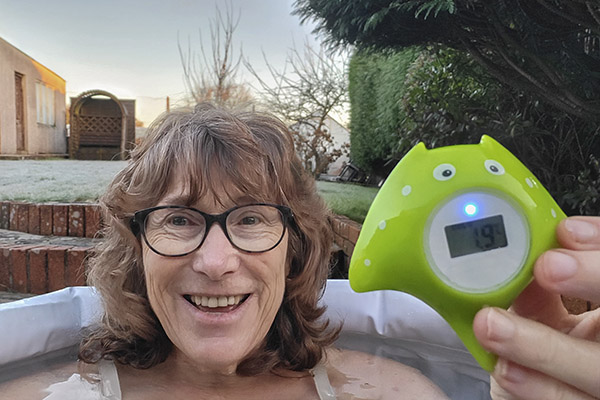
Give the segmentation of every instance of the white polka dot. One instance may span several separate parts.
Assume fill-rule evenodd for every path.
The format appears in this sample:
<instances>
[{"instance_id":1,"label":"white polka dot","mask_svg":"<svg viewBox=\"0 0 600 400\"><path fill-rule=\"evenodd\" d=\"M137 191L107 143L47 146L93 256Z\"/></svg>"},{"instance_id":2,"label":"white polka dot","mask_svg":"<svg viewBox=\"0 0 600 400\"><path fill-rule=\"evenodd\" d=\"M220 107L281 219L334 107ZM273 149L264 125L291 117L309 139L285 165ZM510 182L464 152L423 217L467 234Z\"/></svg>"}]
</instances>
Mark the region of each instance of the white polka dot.
<instances>
[{"instance_id":1,"label":"white polka dot","mask_svg":"<svg viewBox=\"0 0 600 400\"><path fill-rule=\"evenodd\" d=\"M384 230L386 227L386 221L384 220L380 222L378 226L380 230Z\"/></svg>"},{"instance_id":2,"label":"white polka dot","mask_svg":"<svg viewBox=\"0 0 600 400\"><path fill-rule=\"evenodd\" d=\"M408 196L411 192L412 191L412 187L409 185L407 185L402 188L402 193L404 196Z\"/></svg>"},{"instance_id":3,"label":"white polka dot","mask_svg":"<svg viewBox=\"0 0 600 400\"><path fill-rule=\"evenodd\" d=\"M551 215L554 217L552 218L556 218L557 216L557 214L555 210L553 209L551 209Z\"/></svg>"},{"instance_id":4,"label":"white polka dot","mask_svg":"<svg viewBox=\"0 0 600 400\"><path fill-rule=\"evenodd\" d=\"M527 183L529 187L533 188L534 185L531 179L530 178L526 178L526 183Z\"/></svg>"},{"instance_id":5,"label":"white polka dot","mask_svg":"<svg viewBox=\"0 0 600 400\"><path fill-rule=\"evenodd\" d=\"M364 264L364 265L368 267L369 266L371 265L371 261L369 259L365 259Z\"/></svg>"}]
</instances>

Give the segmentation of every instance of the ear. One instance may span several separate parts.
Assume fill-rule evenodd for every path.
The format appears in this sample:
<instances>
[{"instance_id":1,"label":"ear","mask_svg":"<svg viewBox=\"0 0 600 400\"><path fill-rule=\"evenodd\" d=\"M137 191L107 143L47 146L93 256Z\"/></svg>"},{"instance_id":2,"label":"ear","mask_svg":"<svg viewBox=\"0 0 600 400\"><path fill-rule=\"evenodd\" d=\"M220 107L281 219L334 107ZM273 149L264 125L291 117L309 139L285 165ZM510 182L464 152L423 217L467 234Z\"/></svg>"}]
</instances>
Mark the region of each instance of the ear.
<instances>
[{"instance_id":1,"label":"ear","mask_svg":"<svg viewBox=\"0 0 600 400\"><path fill-rule=\"evenodd\" d=\"M418 152L423 152L428 151L428 150L425 145L424 142L419 142L418 144L413 147L413 151L414 150Z\"/></svg>"},{"instance_id":2,"label":"ear","mask_svg":"<svg viewBox=\"0 0 600 400\"><path fill-rule=\"evenodd\" d=\"M480 145L486 148L498 151L498 148L505 148L501 144L490 136L483 134L480 140Z\"/></svg>"},{"instance_id":3,"label":"ear","mask_svg":"<svg viewBox=\"0 0 600 400\"><path fill-rule=\"evenodd\" d=\"M423 142L419 142L418 144L414 146L411 150L408 151L404 157L405 158L412 157L410 156L416 155L423 154L429 151Z\"/></svg>"}]
</instances>

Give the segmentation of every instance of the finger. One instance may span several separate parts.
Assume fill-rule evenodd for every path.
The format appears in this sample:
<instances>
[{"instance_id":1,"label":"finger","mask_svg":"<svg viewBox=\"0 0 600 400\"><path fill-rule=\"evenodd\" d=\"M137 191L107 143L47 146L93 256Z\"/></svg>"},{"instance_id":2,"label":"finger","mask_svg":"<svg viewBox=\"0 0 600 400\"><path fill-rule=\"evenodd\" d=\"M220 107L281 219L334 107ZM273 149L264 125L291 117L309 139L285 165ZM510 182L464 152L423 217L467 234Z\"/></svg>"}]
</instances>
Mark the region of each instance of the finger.
<instances>
[{"instance_id":1,"label":"finger","mask_svg":"<svg viewBox=\"0 0 600 400\"><path fill-rule=\"evenodd\" d=\"M493 400L519 400L514 396L499 385L492 374L490 377L490 395Z\"/></svg>"},{"instance_id":2,"label":"finger","mask_svg":"<svg viewBox=\"0 0 600 400\"><path fill-rule=\"evenodd\" d=\"M534 275L537 282L544 288L556 293L579 298L594 302L600 302L600 250L590 251L579 251L560 249L554 249L546 252L539 257L534 267Z\"/></svg>"},{"instance_id":3,"label":"finger","mask_svg":"<svg viewBox=\"0 0 600 400\"><path fill-rule=\"evenodd\" d=\"M547 326L498 308L485 308L477 313L473 325L475 335L483 347L501 357L521 365L535 370L573 386L593 396L600 397L600 344L568 336Z\"/></svg>"},{"instance_id":4,"label":"finger","mask_svg":"<svg viewBox=\"0 0 600 400\"><path fill-rule=\"evenodd\" d=\"M600 308L595 310L591 311L575 316L576 320L576 324L572 330L570 330L569 335L573 337L594 341L600 343Z\"/></svg>"},{"instance_id":5,"label":"finger","mask_svg":"<svg viewBox=\"0 0 600 400\"><path fill-rule=\"evenodd\" d=\"M579 216L575 217L572 217L562 220L557 227L557 237L561 245L566 248L576 250L596 250L600 249L600 217L586 217Z\"/></svg>"},{"instance_id":6,"label":"finger","mask_svg":"<svg viewBox=\"0 0 600 400\"><path fill-rule=\"evenodd\" d=\"M550 291L540 286L538 282L534 279L519 295L512 304L510 310L523 317L537 321L563 332L568 331L578 322L574 315L570 315L564 306L560 295Z\"/></svg>"},{"instance_id":7,"label":"finger","mask_svg":"<svg viewBox=\"0 0 600 400\"><path fill-rule=\"evenodd\" d=\"M534 370L529 369L503 359L499 359L492 376L496 384L492 388L492 393L494 400L498 398L506 399L535 400L543 399L546 400L593 400L593 397L573 387ZM510 393L508 397L503 391ZM498 396L494 396L494 392L498 393ZM498 390L497 384L502 390Z\"/></svg>"}]
</instances>

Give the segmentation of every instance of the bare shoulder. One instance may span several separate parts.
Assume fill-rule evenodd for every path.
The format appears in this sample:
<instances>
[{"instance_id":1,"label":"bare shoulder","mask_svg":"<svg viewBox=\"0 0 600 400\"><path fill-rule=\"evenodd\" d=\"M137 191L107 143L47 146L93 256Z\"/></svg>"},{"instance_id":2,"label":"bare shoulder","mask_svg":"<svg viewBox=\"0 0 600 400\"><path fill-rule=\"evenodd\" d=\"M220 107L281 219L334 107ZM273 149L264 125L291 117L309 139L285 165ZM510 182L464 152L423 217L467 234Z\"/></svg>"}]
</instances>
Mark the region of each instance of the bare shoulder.
<instances>
[{"instance_id":1,"label":"bare shoulder","mask_svg":"<svg viewBox=\"0 0 600 400\"><path fill-rule=\"evenodd\" d=\"M431 381L417 370L393 360L366 353L356 351L336 349L332 348L327 351L327 370L330 381L340 399L352 399L356 398L367 399L417 399L421 400L434 399L447 399L446 395Z\"/></svg>"},{"instance_id":2,"label":"bare shoulder","mask_svg":"<svg viewBox=\"0 0 600 400\"><path fill-rule=\"evenodd\" d=\"M19 376L4 382L0 382L0 399L14 399L33 400L42 399L48 395L47 389L50 385L67 380L72 374L77 373L77 361L70 361L53 365L40 371L36 371L25 375Z\"/></svg>"}]
</instances>

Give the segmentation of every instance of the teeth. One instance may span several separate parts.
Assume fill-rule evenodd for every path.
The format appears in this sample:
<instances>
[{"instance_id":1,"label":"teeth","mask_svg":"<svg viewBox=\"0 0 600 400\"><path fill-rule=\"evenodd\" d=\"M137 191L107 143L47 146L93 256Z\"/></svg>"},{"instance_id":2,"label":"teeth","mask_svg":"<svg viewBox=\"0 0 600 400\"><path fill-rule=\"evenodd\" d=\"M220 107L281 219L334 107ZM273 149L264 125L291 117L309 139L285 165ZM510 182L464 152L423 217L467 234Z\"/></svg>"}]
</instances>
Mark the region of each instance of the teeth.
<instances>
[{"instance_id":1,"label":"teeth","mask_svg":"<svg viewBox=\"0 0 600 400\"><path fill-rule=\"evenodd\" d=\"M192 295L190 298L195 305L200 306L211 308L224 307L239 304L243 296L239 295L233 296L221 296L217 297L199 296Z\"/></svg>"}]
</instances>

